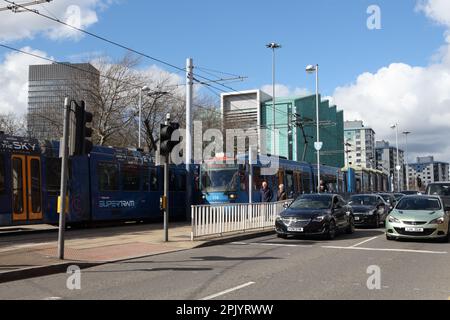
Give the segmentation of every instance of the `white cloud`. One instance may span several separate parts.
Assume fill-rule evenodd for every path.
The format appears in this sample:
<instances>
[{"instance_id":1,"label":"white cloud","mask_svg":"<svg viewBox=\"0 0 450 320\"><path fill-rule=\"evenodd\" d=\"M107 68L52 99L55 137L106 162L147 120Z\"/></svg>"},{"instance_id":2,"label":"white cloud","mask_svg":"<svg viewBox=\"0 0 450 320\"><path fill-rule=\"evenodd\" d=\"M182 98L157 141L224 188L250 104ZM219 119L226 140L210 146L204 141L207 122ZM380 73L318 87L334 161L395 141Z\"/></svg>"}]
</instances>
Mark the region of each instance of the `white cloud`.
<instances>
[{"instance_id":1,"label":"white cloud","mask_svg":"<svg viewBox=\"0 0 450 320\"><path fill-rule=\"evenodd\" d=\"M31 56L19 53L9 53L4 57L3 61L0 61L0 83L2 84L2 88L0 91L0 113L7 113L12 112L18 115L26 114L28 101L28 67L32 64L45 64L45 61ZM21 50L41 56L47 57L47 53L26 47L21 49Z\"/></svg>"},{"instance_id":2,"label":"white cloud","mask_svg":"<svg viewBox=\"0 0 450 320\"><path fill-rule=\"evenodd\" d=\"M395 144L395 133L389 126L398 120L402 132L406 130L414 132L409 138L410 160L413 156L433 154L440 160L450 161L450 112L450 37L447 37L446 43L434 57L433 63L427 66L412 66L402 63L394 63L379 70L375 73L364 73L357 78L355 83L336 88L333 97L336 104L345 110L345 116L347 120L363 119L367 126L373 127L377 134L377 139L387 139ZM450 27L450 0L429 0L419 2L417 9L423 11L427 16L440 23ZM404 141L402 137L401 147L404 147Z\"/></svg>"},{"instance_id":3,"label":"white cloud","mask_svg":"<svg viewBox=\"0 0 450 320\"><path fill-rule=\"evenodd\" d=\"M305 96L311 94L309 90L304 88L300 88L298 87L294 88L281 84L276 84L275 87L276 96L281 97L282 97ZM270 95L272 95L273 91L273 86L270 84L261 87L261 90L266 93Z\"/></svg>"},{"instance_id":4,"label":"white cloud","mask_svg":"<svg viewBox=\"0 0 450 320\"><path fill-rule=\"evenodd\" d=\"M0 40L5 41L12 41L26 38L29 39L34 38L37 34L42 34L53 40L62 39L79 39L83 35L72 29L30 12L14 13L10 11L2 11L0 14ZM85 29L98 22L97 12L103 10L116 1L112 0L77 0L76 2L72 0L55 0L47 4L43 4L32 7L29 9L35 9L44 14L61 20L75 26Z\"/></svg>"}]
</instances>

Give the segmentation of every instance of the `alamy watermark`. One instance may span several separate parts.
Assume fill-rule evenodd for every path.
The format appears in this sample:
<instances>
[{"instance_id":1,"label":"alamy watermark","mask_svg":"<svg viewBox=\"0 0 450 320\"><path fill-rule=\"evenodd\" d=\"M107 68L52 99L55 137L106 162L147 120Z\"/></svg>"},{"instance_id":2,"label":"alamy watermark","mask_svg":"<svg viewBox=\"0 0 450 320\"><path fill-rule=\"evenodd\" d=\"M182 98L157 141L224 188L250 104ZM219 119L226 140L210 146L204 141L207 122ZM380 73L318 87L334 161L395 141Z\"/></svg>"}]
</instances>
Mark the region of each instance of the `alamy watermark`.
<instances>
[{"instance_id":1,"label":"alamy watermark","mask_svg":"<svg viewBox=\"0 0 450 320\"><path fill-rule=\"evenodd\" d=\"M68 268L66 273L70 275L69 276L66 282L67 289L72 291L77 290L81 290L81 268L75 265L73 265Z\"/></svg>"},{"instance_id":2,"label":"alamy watermark","mask_svg":"<svg viewBox=\"0 0 450 320\"><path fill-rule=\"evenodd\" d=\"M367 13L369 16L367 20L367 28L370 30L381 30L382 28L381 8L377 5L370 5L367 9Z\"/></svg>"},{"instance_id":3,"label":"alamy watermark","mask_svg":"<svg viewBox=\"0 0 450 320\"><path fill-rule=\"evenodd\" d=\"M374 265L367 267L367 274L370 275L367 281L367 288L372 291L373 290L381 290L382 286L381 281L381 268L378 266Z\"/></svg>"},{"instance_id":4,"label":"alamy watermark","mask_svg":"<svg viewBox=\"0 0 450 320\"><path fill-rule=\"evenodd\" d=\"M253 150L253 155L251 161L255 162L256 156L258 154L258 161L261 165L261 175L267 176L274 175L279 171L279 143L276 143L274 152L270 155L267 151L267 142L268 138L275 134L275 141L279 141L279 130L275 130L259 129L231 129L225 130L225 135L220 129L209 129L204 132L202 122L200 121L194 121L193 126L193 159L194 164L201 164L208 160L212 160L226 164L240 164L244 165L248 163L249 159L249 150ZM171 163L177 165L185 164L185 153L186 143L179 143L173 150L170 156ZM186 138L186 129L179 129L172 134L172 141L179 141L181 137L184 142ZM224 155L220 158L218 155Z\"/></svg>"}]
</instances>

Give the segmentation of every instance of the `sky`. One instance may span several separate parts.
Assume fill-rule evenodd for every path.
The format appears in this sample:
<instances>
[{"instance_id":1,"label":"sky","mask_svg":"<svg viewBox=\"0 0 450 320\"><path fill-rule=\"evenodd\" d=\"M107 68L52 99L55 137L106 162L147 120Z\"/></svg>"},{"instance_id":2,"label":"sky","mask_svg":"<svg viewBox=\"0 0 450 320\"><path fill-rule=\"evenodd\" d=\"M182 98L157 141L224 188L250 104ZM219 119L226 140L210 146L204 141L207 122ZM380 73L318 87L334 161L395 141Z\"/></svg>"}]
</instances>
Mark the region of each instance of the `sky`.
<instances>
[{"instance_id":1,"label":"sky","mask_svg":"<svg viewBox=\"0 0 450 320\"><path fill-rule=\"evenodd\" d=\"M50 3L35 6L41 13L58 18L183 69L187 57L193 57L199 76L213 77L203 71L209 69L221 71L220 77L228 77L232 74L247 77L245 81L228 85L235 90L260 88L267 89L271 84L272 52L264 46L272 40L283 45L276 53L277 95L300 95L313 92L315 88L314 78L304 71L306 64L320 64L320 92L344 110L346 120L360 119L375 130L379 140L384 139L395 143L395 135L389 125L398 121L400 132L411 131L409 141L410 161L416 156L434 155L438 160L450 161L450 91L450 0L348 0L344 1L324 0L259 0L195 1L173 0L158 1L128 0L54 0ZM14 13L0 10L0 43L62 61L81 62L96 56L122 57L124 50L50 21L32 13ZM0 112L25 113L27 105L27 72L29 64L43 63L38 59L0 48ZM184 81L180 71L144 57L139 68L174 73L174 77ZM367 8L375 4L380 10L380 29L369 29L366 21L372 17ZM401 136L400 147L404 148L404 140ZM0 5L8 5L5 1L0 0Z\"/></svg>"}]
</instances>

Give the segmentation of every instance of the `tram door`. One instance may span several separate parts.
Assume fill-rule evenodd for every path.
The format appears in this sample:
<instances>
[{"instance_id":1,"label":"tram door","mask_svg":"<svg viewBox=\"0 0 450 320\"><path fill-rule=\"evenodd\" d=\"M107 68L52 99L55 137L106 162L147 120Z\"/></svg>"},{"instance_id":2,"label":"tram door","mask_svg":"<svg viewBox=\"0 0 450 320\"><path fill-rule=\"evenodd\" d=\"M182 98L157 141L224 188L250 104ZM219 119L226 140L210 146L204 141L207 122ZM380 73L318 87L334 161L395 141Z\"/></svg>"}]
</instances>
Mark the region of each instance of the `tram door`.
<instances>
[{"instance_id":1,"label":"tram door","mask_svg":"<svg viewBox=\"0 0 450 320\"><path fill-rule=\"evenodd\" d=\"M41 165L40 158L38 157L19 155L12 155L12 181L13 221L25 221L42 220L43 216L42 211L42 194Z\"/></svg>"}]
</instances>

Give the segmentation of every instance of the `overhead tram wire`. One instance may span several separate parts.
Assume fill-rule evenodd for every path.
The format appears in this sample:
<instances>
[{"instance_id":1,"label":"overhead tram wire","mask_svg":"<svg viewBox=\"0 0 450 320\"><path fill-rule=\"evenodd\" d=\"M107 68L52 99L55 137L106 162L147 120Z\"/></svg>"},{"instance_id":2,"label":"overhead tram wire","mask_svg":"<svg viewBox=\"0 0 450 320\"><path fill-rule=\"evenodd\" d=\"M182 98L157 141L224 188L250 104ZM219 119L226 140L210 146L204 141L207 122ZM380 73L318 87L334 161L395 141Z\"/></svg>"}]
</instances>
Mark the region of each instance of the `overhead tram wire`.
<instances>
[{"instance_id":1,"label":"overhead tram wire","mask_svg":"<svg viewBox=\"0 0 450 320\"><path fill-rule=\"evenodd\" d=\"M61 24L67 27L95 38L128 51L144 57L177 70L186 72L186 68L181 68L175 65L161 59L154 57L142 52L127 46L88 31L75 26L69 24L59 19L28 8L27 7L9 0L2 0L5 2L29 12L40 16L50 20L57 23ZM211 81L211 79L198 75L196 76L200 78L207 81ZM234 90L233 89L225 85L218 83L220 85L230 90Z\"/></svg>"}]
</instances>

